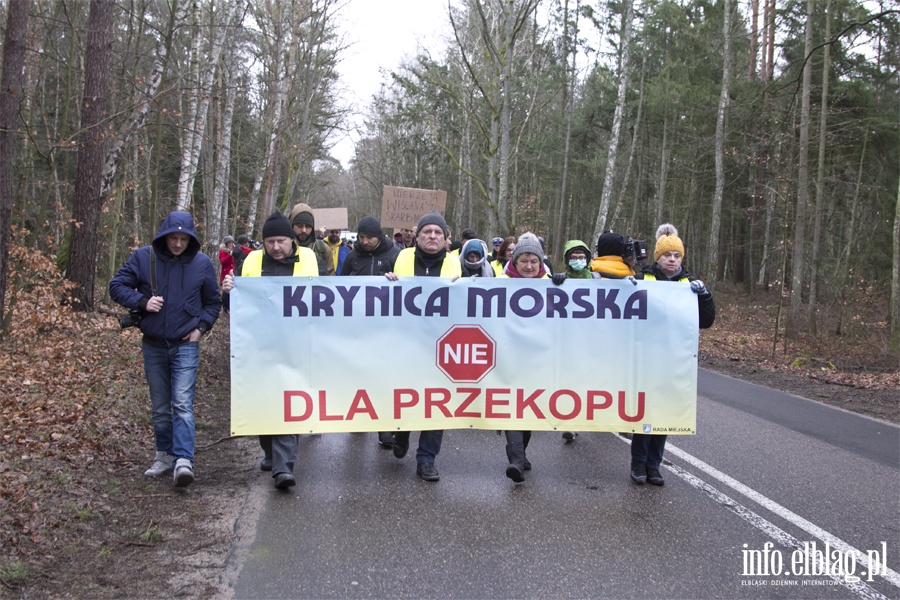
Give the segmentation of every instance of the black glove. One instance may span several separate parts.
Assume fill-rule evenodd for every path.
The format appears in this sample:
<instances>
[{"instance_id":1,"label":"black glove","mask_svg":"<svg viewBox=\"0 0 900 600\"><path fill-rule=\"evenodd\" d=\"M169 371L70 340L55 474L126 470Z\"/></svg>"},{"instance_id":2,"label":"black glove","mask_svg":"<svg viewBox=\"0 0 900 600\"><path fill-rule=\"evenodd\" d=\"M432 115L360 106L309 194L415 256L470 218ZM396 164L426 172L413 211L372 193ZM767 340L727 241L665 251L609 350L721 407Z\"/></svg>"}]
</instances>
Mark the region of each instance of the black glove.
<instances>
[{"instance_id":1,"label":"black glove","mask_svg":"<svg viewBox=\"0 0 900 600\"><path fill-rule=\"evenodd\" d=\"M554 273L551 278L553 284L557 285L561 285L566 279L566 273Z\"/></svg>"}]
</instances>

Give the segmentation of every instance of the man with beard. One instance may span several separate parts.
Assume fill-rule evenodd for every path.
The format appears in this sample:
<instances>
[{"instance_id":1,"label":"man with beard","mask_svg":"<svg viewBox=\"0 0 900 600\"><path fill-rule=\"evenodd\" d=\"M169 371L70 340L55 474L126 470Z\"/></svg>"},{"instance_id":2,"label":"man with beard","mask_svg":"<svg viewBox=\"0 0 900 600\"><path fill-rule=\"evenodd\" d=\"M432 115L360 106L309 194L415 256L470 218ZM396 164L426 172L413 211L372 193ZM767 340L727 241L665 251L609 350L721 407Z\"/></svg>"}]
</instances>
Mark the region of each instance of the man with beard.
<instances>
[{"instance_id":1,"label":"man with beard","mask_svg":"<svg viewBox=\"0 0 900 600\"><path fill-rule=\"evenodd\" d=\"M418 223L415 236L415 246L400 251L395 262L393 271L385 273L387 280L396 281L399 277L412 276L442 277L454 280L461 276L461 266L458 257L448 255L446 248L446 241L449 235L449 229L445 220L439 213L432 211L421 217ZM426 481L439 481L439 474L434 464L435 459L441 448L443 430L421 431L416 455L417 463L417 476ZM408 452L410 431L395 432L393 444L393 452L396 458L401 459Z\"/></svg>"},{"instance_id":2,"label":"man with beard","mask_svg":"<svg viewBox=\"0 0 900 600\"><path fill-rule=\"evenodd\" d=\"M312 208L308 204L300 203L294 206L289 217L292 228L296 235L298 246L308 248L315 253L319 261L319 276L330 276L335 275L335 266L331 249L325 241L317 239L315 233L315 222Z\"/></svg>"},{"instance_id":3,"label":"man with beard","mask_svg":"<svg viewBox=\"0 0 900 600\"><path fill-rule=\"evenodd\" d=\"M348 245L346 245L341 237L341 230L333 228L327 230L324 240L331 250L334 270L333 274L340 274L345 260L351 249Z\"/></svg>"},{"instance_id":4,"label":"man with beard","mask_svg":"<svg viewBox=\"0 0 900 600\"><path fill-rule=\"evenodd\" d=\"M357 231L358 235L354 249L349 252L344 261L340 275L348 276L380 276L393 271L396 259L400 251L383 233L379 220L373 216L365 216L360 220ZM378 432L378 442L383 449L392 449L394 438L392 432Z\"/></svg>"}]
</instances>

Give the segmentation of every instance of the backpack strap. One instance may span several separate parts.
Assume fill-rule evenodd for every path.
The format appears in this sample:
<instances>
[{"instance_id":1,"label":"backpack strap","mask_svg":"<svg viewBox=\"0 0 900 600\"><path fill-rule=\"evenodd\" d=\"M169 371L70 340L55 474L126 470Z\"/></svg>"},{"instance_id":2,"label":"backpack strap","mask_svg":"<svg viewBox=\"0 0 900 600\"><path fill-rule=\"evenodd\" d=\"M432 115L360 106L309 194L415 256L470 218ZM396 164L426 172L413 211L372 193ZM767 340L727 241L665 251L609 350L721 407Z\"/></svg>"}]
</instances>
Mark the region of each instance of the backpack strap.
<instances>
[{"instance_id":1,"label":"backpack strap","mask_svg":"<svg viewBox=\"0 0 900 600\"><path fill-rule=\"evenodd\" d=\"M157 276L156 267L156 253L155 248L151 246L150 251L150 274L151 292L152 296L158 296Z\"/></svg>"}]
</instances>

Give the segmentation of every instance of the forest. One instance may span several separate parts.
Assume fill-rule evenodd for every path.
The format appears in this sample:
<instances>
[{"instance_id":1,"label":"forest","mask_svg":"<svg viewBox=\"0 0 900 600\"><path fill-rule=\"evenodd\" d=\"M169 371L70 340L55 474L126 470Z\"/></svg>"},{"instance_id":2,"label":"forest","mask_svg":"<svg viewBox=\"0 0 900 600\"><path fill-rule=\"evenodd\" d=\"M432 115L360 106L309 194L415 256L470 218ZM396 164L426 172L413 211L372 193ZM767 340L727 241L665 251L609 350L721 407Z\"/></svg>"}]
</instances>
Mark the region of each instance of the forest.
<instances>
[{"instance_id":1,"label":"forest","mask_svg":"<svg viewBox=\"0 0 900 600\"><path fill-rule=\"evenodd\" d=\"M207 252L213 257L225 234L257 236L265 216L303 201L317 208L347 207L352 228L361 216L380 213L383 185L446 190L448 222L454 231L473 226L484 239L532 230L545 237L552 258L570 238L592 243L607 229L652 243L658 224L673 222L687 243L687 265L711 286L728 285L750 300L759 294L777 294L777 327L786 337L839 335L856 326L859 297L874 298L888 333L880 352L897 353L900 334L900 10L889 0L449 0L443 42L420 51L384 75L383 85L366 107L353 158L345 165L331 154L336 140L354 126L338 67L348 48L339 21L361 0L8 0L2 5L3 55L0 89L0 306L6 335L30 252L44 253L56 263L72 306L86 312L105 301L106 283L133 248L150 241L163 215L175 209L192 211Z\"/></svg>"}]
</instances>

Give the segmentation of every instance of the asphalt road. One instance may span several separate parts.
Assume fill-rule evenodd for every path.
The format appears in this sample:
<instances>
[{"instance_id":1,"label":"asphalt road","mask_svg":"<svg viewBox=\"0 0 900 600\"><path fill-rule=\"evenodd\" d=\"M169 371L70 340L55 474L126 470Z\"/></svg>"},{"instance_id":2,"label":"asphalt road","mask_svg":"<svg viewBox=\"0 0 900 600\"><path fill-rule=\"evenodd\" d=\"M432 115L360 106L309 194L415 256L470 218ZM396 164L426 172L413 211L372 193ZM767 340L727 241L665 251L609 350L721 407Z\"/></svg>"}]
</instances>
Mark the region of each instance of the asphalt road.
<instances>
[{"instance_id":1,"label":"asphalt road","mask_svg":"<svg viewBox=\"0 0 900 600\"><path fill-rule=\"evenodd\" d=\"M900 598L900 431L898 427L701 369L699 376L698 436L670 436L663 488L630 483L628 441L609 433L581 433L573 444L564 444L558 433L536 432L527 455L534 466L522 486L505 478L504 439L491 431L447 430L437 463L442 481L428 484L415 477L415 432L407 458L400 460L376 445L376 434L335 434L301 437L297 468L298 486L286 493L273 489L269 475L261 473L241 526L245 541L234 547L228 578L235 598ZM829 574L814 574L815 552L827 548ZM889 572L884 576L865 576L883 555Z\"/></svg>"}]
</instances>

